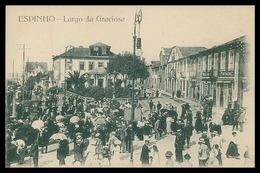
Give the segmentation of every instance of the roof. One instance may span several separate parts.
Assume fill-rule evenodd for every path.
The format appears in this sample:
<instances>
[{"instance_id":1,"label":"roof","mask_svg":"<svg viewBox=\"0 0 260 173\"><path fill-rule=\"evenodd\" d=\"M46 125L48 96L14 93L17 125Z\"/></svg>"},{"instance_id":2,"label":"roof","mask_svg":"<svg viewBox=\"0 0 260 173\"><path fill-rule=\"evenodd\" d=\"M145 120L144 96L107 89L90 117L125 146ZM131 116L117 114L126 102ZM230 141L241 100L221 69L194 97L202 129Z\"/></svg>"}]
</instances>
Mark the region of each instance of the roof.
<instances>
[{"instance_id":1,"label":"roof","mask_svg":"<svg viewBox=\"0 0 260 173\"><path fill-rule=\"evenodd\" d=\"M159 67L161 63L160 61L151 61L151 67L154 68Z\"/></svg>"},{"instance_id":2,"label":"roof","mask_svg":"<svg viewBox=\"0 0 260 173\"><path fill-rule=\"evenodd\" d=\"M246 38L245 34L244 36L242 36L240 37L225 43L218 46L223 46L235 43L240 42L244 42Z\"/></svg>"},{"instance_id":3,"label":"roof","mask_svg":"<svg viewBox=\"0 0 260 173\"><path fill-rule=\"evenodd\" d=\"M89 48L77 47L73 47L73 48L68 50L60 55L59 56L75 57L85 57L90 56L90 50Z\"/></svg>"},{"instance_id":4,"label":"roof","mask_svg":"<svg viewBox=\"0 0 260 173\"><path fill-rule=\"evenodd\" d=\"M39 66L44 70L42 71L46 71L47 73L48 70L48 66L47 62L26 62L25 71L32 71Z\"/></svg>"},{"instance_id":5,"label":"roof","mask_svg":"<svg viewBox=\"0 0 260 173\"><path fill-rule=\"evenodd\" d=\"M178 47L180 51L180 52L182 55L182 57L185 57L196 54L202 51L206 50L206 48L204 47Z\"/></svg>"},{"instance_id":6,"label":"roof","mask_svg":"<svg viewBox=\"0 0 260 173\"><path fill-rule=\"evenodd\" d=\"M172 48L166 48L162 47L163 55L165 56L169 56Z\"/></svg>"},{"instance_id":7,"label":"roof","mask_svg":"<svg viewBox=\"0 0 260 173\"><path fill-rule=\"evenodd\" d=\"M101 42L97 42L99 43L96 43L92 45L88 46L91 47L112 47Z\"/></svg>"}]
</instances>

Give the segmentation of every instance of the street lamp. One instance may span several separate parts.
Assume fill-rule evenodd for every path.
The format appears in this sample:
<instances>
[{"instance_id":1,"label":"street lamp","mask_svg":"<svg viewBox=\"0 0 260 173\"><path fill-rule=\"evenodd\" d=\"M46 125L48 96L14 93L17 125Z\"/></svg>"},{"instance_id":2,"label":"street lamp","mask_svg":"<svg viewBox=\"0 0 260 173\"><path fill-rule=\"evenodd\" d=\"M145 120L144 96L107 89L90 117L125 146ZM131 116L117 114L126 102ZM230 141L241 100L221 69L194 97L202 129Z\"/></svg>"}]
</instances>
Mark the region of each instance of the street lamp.
<instances>
[{"instance_id":1,"label":"street lamp","mask_svg":"<svg viewBox=\"0 0 260 173\"><path fill-rule=\"evenodd\" d=\"M64 79L64 100L66 103L66 99L67 87L67 77L66 75L67 71L66 73L67 63L67 51L69 47L70 49L69 50L73 49L74 47L71 45L67 46L65 48L65 64L64 68L65 66ZM70 65L71 67L71 62Z\"/></svg>"},{"instance_id":2,"label":"street lamp","mask_svg":"<svg viewBox=\"0 0 260 173\"><path fill-rule=\"evenodd\" d=\"M132 167L133 165L133 142L134 138L133 125L134 117L135 105L134 92L134 88L135 70L135 65L134 60L136 55L136 48L140 50L137 51L138 52L138 56L141 56L142 52L140 49L141 49L141 45L140 30L140 24L142 20L142 13L141 8L137 14L137 10L135 14L134 27L133 44L133 67L132 90L132 104L131 121L132 126L131 133L131 141L130 149L131 147L130 153L131 151L130 160ZM138 40L138 44L136 44L136 25L137 21L139 25L139 34L137 40Z\"/></svg>"},{"instance_id":3,"label":"street lamp","mask_svg":"<svg viewBox=\"0 0 260 173\"><path fill-rule=\"evenodd\" d=\"M113 90L113 96L112 96L114 100L115 96L115 85L116 79L118 72L117 72L114 70L112 74L113 74L114 78L114 81L112 86Z\"/></svg>"}]
</instances>

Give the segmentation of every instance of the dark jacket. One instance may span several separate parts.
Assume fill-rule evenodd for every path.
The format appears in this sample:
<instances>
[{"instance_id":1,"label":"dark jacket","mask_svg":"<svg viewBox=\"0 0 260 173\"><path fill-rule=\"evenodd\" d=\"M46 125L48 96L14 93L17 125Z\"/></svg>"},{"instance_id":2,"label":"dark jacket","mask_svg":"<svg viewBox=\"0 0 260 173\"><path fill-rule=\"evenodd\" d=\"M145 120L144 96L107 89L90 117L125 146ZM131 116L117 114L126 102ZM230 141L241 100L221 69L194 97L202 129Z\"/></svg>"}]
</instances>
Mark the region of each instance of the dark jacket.
<instances>
[{"instance_id":1,"label":"dark jacket","mask_svg":"<svg viewBox=\"0 0 260 173\"><path fill-rule=\"evenodd\" d=\"M149 154L150 150L146 144L144 144L141 151L140 160L143 162L141 163L148 164L149 164Z\"/></svg>"}]
</instances>

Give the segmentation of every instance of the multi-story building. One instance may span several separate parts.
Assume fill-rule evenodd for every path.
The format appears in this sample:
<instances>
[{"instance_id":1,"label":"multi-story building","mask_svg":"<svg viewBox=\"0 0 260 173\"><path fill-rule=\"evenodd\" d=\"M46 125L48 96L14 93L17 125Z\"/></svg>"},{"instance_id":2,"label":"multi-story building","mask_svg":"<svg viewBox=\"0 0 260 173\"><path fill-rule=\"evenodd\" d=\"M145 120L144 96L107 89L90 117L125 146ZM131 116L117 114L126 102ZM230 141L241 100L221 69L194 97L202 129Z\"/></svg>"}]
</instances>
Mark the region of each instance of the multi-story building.
<instances>
[{"instance_id":1,"label":"multi-story building","mask_svg":"<svg viewBox=\"0 0 260 173\"><path fill-rule=\"evenodd\" d=\"M189 92L188 87L189 89L189 84L188 79L189 81L189 74L188 76L189 70L188 65L188 61L187 57L194 54L207 49L204 47L187 47L174 46L171 50L168 60L166 71L167 80L166 81L166 91L172 93L172 92L177 93L178 89L179 90L185 98L187 96Z\"/></svg>"},{"instance_id":2,"label":"multi-story building","mask_svg":"<svg viewBox=\"0 0 260 173\"><path fill-rule=\"evenodd\" d=\"M87 72L91 74L90 80L86 83L86 85L91 86L98 86L105 87L109 84L108 80L109 80L106 73L106 68L108 63L111 56L114 56L114 53L110 51L111 47L111 46L105 44L100 42L97 43L92 45L91 45L87 48L82 47L84 46L74 47L61 54L57 56L53 57L53 65L54 77L58 84L58 86L63 87L65 79L65 73L76 71L80 71L81 76ZM67 63L66 66L66 71L65 68L65 62Z\"/></svg>"},{"instance_id":3,"label":"multi-story building","mask_svg":"<svg viewBox=\"0 0 260 173\"><path fill-rule=\"evenodd\" d=\"M226 108L230 104L238 103L241 107L245 104L243 98L248 90L249 81L248 78L248 44L246 41L246 36L242 36L226 43L207 49L204 47L181 47L175 46L171 48L163 48L160 52L160 65L158 70L154 70L158 67L152 67L151 65L154 77L157 74L160 80L159 86L151 84L150 85L170 93L174 91L175 95L179 89L181 96L200 100L205 96L209 96L213 98L215 106Z\"/></svg>"}]
</instances>

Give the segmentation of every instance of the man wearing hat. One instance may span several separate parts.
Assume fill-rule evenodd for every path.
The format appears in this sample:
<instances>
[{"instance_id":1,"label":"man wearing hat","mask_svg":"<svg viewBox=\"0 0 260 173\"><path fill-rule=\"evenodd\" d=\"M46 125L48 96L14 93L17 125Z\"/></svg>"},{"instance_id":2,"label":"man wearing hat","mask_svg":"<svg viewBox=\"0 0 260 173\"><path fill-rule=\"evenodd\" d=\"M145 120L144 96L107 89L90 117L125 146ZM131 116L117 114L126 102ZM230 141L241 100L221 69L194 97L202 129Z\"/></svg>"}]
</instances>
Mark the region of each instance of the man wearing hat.
<instances>
[{"instance_id":1,"label":"man wearing hat","mask_svg":"<svg viewBox=\"0 0 260 173\"><path fill-rule=\"evenodd\" d=\"M178 129L176 134L175 145L175 149L176 161L181 163L182 161L183 163L183 153L185 142L182 130L180 129Z\"/></svg>"},{"instance_id":2,"label":"man wearing hat","mask_svg":"<svg viewBox=\"0 0 260 173\"><path fill-rule=\"evenodd\" d=\"M174 165L172 158L171 158L173 154L171 151L167 151L165 154L165 156L167 160L165 166L168 167L173 167Z\"/></svg>"},{"instance_id":3,"label":"man wearing hat","mask_svg":"<svg viewBox=\"0 0 260 173\"><path fill-rule=\"evenodd\" d=\"M209 150L211 150L210 140L208 136L207 135L207 131L203 131L201 135L201 136L204 140L206 145L208 146Z\"/></svg>"},{"instance_id":4,"label":"man wearing hat","mask_svg":"<svg viewBox=\"0 0 260 173\"><path fill-rule=\"evenodd\" d=\"M199 140L199 142L198 142L200 146L199 145L198 155L199 163L199 167L205 167L208 159L209 157L209 152L210 152L208 147L205 143L205 142L204 138L200 137Z\"/></svg>"},{"instance_id":5,"label":"man wearing hat","mask_svg":"<svg viewBox=\"0 0 260 173\"><path fill-rule=\"evenodd\" d=\"M145 142L143 146L142 147L140 158L141 163L142 161L142 166L149 166L149 153L151 152L149 148L148 149L149 141L150 140L145 140Z\"/></svg>"},{"instance_id":6,"label":"man wearing hat","mask_svg":"<svg viewBox=\"0 0 260 173\"><path fill-rule=\"evenodd\" d=\"M190 154L188 153L187 152L184 156L184 160L181 164L182 167L193 167L193 164L189 161L191 158Z\"/></svg>"}]
</instances>

